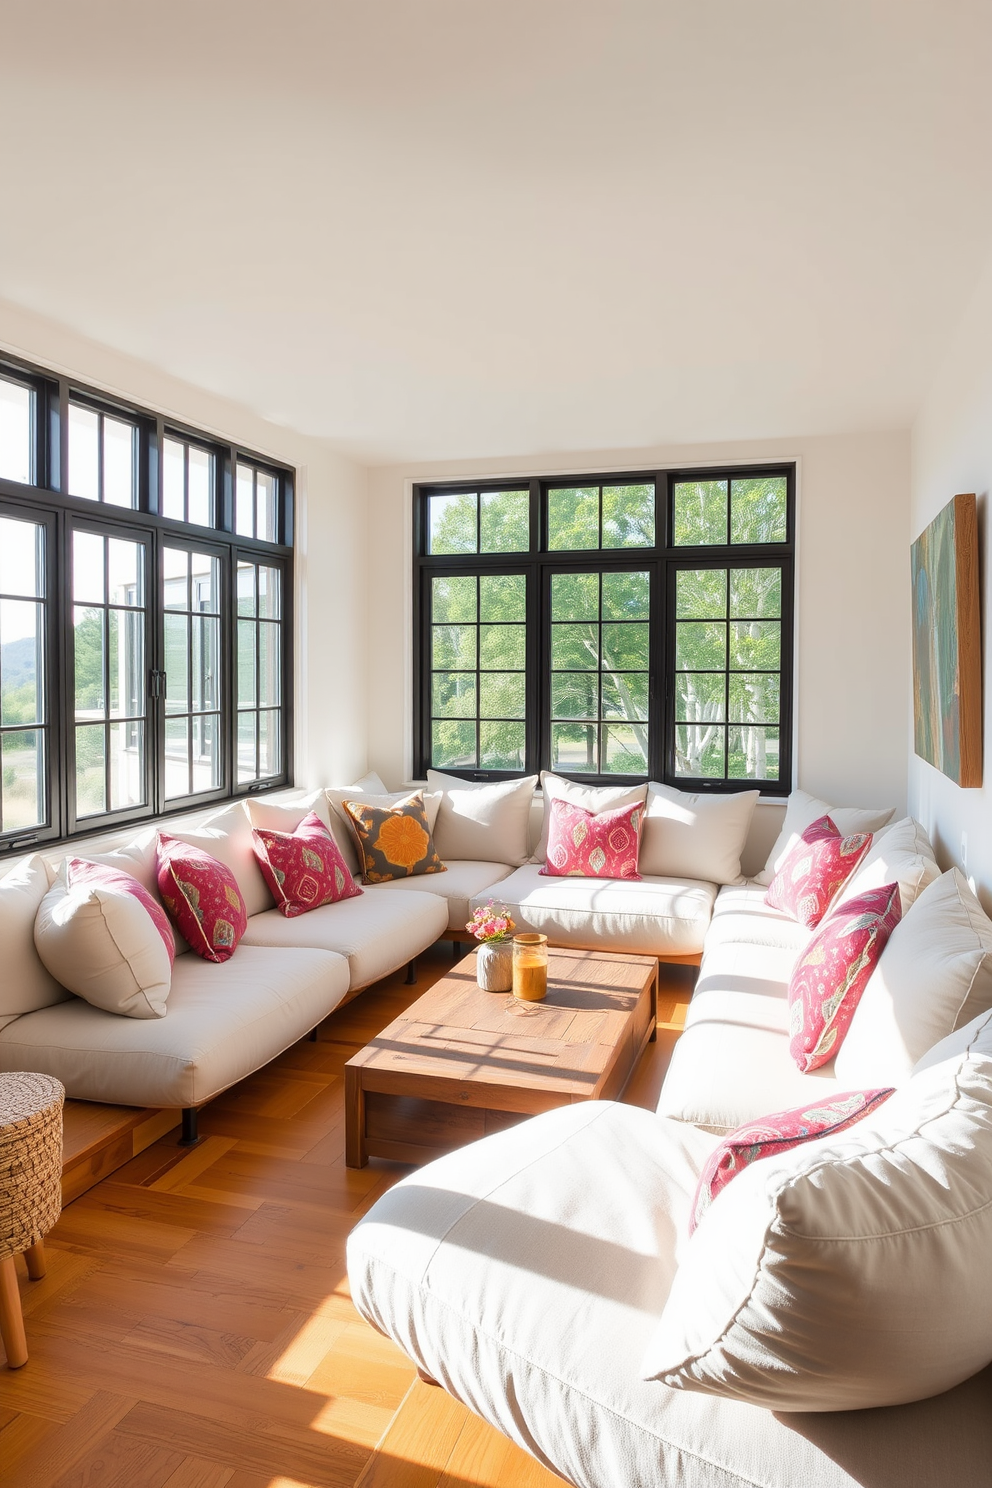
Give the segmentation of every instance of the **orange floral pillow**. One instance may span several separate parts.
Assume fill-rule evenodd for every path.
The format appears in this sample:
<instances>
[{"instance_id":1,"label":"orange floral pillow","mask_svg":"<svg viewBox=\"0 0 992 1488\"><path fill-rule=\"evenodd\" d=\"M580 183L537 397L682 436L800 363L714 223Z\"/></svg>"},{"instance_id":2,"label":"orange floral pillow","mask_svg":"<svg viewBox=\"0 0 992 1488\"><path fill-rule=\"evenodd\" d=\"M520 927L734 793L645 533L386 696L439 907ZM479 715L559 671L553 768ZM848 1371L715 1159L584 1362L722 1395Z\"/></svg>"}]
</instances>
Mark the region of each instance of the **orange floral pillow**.
<instances>
[{"instance_id":1,"label":"orange floral pillow","mask_svg":"<svg viewBox=\"0 0 992 1488\"><path fill-rule=\"evenodd\" d=\"M417 875L445 872L447 868L436 853L421 791L392 807L376 807L357 801L344 800L342 804L353 825L363 863L363 881L368 884L382 883Z\"/></svg>"}]
</instances>

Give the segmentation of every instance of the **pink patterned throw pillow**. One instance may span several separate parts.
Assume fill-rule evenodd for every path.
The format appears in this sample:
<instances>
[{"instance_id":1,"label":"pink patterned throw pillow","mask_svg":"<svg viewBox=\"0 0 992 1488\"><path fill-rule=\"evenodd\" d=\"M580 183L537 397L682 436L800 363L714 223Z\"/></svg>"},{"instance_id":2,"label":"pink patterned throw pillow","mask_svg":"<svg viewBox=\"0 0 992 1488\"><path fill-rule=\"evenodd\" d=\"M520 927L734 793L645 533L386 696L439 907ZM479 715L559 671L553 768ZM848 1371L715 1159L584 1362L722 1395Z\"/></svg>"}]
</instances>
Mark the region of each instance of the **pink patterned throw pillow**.
<instances>
[{"instance_id":1,"label":"pink patterned throw pillow","mask_svg":"<svg viewBox=\"0 0 992 1488\"><path fill-rule=\"evenodd\" d=\"M363 891L355 882L332 835L316 813L310 811L291 834L265 829L253 829L255 853L262 873L272 892L281 913L288 917L295 917L324 905L361 895Z\"/></svg>"},{"instance_id":2,"label":"pink patterned throw pillow","mask_svg":"<svg viewBox=\"0 0 992 1488\"><path fill-rule=\"evenodd\" d=\"M872 842L871 833L859 833L844 838L829 816L825 815L810 825L796 843L768 887L765 902L811 928L819 924L838 892L860 863Z\"/></svg>"},{"instance_id":3,"label":"pink patterned throw pillow","mask_svg":"<svg viewBox=\"0 0 992 1488\"><path fill-rule=\"evenodd\" d=\"M851 899L825 921L797 960L789 985L790 1027L790 1051L800 1070L808 1072L828 1062L839 1049L861 997L889 937L902 915L899 884L889 884Z\"/></svg>"},{"instance_id":4,"label":"pink patterned throw pillow","mask_svg":"<svg viewBox=\"0 0 992 1488\"><path fill-rule=\"evenodd\" d=\"M163 942L169 958L170 967L175 961L175 940L170 922L162 907L139 881L129 874L106 865L72 857L67 862L66 874L68 886L72 888L83 885L106 890L114 894L130 896L141 904L149 916Z\"/></svg>"},{"instance_id":5,"label":"pink patterned throw pillow","mask_svg":"<svg viewBox=\"0 0 992 1488\"><path fill-rule=\"evenodd\" d=\"M546 876L574 876L634 880L641 879L637 867L640 824L644 813L644 804L640 803L596 814L558 797L550 801L550 820L545 866L538 871Z\"/></svg>"},{"instance_id":6,"label":"pink patterned throw pillow","mask_svg":"<svg viewBox=\"0 0 992 1488\"><path fill-rule=\"evenodd\" d=\"M689 1227L691 1235L712 1202L734 1177L755 1161L793 1149L806 1141L841 1132L858 1122L885 1102L893 1092L892 1088L880 1088L837 1095L819 1104L772 1114L741 1126L724 1138L712 1152L701 1173L694 1198Z\"/></svg>"},{"instance_id":7,"label":"pink patterned throw pillow","mask_svg":"<svg viewBox=\"0 0 992 1488\"><path fill-rule=\"evenodd\" d=\"M206 960L217 963L230 959L246 930L248 917L244 900L232 871L201 849L161 833L157 852L157 879L160 896L175 924L194 952Z\"/></svg>"}]
</instances>

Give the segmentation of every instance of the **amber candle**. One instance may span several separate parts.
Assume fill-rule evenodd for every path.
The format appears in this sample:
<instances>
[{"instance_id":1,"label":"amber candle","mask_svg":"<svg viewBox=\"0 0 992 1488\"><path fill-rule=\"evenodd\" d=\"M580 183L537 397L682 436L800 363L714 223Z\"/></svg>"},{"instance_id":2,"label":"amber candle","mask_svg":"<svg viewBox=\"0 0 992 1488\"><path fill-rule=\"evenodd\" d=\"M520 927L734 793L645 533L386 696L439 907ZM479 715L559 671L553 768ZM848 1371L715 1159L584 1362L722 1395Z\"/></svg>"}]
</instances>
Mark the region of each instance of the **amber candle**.
<instances>
[{"instance_id":1,"label":"amber candle","mask_svg":"<svg viewBox=\"0 0 992 1488\"><path fill-rule=\"evenodd\" d=\"M547 936L539 934L524 934L513 937L513 995L521 1000L534 1001L542 1000L547 994L548 948Z\"/></svg>"}]
</instances>

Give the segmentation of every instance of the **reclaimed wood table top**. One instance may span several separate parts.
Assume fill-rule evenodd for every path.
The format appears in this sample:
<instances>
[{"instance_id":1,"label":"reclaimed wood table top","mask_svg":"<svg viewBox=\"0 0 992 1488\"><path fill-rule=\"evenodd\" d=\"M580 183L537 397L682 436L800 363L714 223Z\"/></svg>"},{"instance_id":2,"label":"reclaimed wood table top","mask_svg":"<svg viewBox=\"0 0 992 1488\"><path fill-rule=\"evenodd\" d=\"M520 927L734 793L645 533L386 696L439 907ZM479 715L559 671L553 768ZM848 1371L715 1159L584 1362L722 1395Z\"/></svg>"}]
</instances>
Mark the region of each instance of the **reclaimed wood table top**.
<instances>
[{"instance_id":1,"label":"reclaimed wood table top","mask_svg":"<svg viewBox=\"0 0 992 1488\"><path fill-rule=\"evenodd\" d=\"M540 1003L518 1001L510 994L484 991L476 985L475 952L465 958L359 1052L346 1066L364 1089L399 1093L413 1088L436 1097L493 1103L498 1089L544 1092L566 1101L596 1098L623 1046L634 1041L645 1021L645 999L652 998L650 1012L653 1021L657 963L654 957L554 948L549 951L548 994Z\"/></svg>"}]
</instances>

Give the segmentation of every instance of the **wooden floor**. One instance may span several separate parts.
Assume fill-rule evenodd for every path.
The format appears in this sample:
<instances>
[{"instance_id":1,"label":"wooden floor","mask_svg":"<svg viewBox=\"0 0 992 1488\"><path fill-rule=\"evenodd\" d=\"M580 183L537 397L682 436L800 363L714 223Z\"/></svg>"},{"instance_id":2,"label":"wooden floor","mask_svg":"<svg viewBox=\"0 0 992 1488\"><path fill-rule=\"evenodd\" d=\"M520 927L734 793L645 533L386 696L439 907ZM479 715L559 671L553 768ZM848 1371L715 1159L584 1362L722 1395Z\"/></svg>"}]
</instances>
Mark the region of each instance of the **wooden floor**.
<instances>
[{"instance_id":1,"label":"wooden floor","mask_svg":"<svg viewBox=\"0 0 992 1488\"><path fill-rule=\"evenodd\" d=\"M16 1373L0 1364L0 1488L469 1488L549 1488L561 1482L440 1390L420 1383L407 1357L363 1322L350 1302L344 1260L345 1237L358 1218L406 1169L374 1159L360 1172L344 1167L343 1072L344 1061L451 965L451 947L439 946L422 961L419 987L406 988L400 975L378 985L323 1023L318 1043L303 1042L201 1112L201 1145L182 1150L171 1131L70 1203L47 1243L48 1276L32 1284L20 1270L30 1360ZM625 1099L652 1106L683 1014L684 982L659 1000L664 1028L636 1072Z\"/></svg>"}]
</instances>

